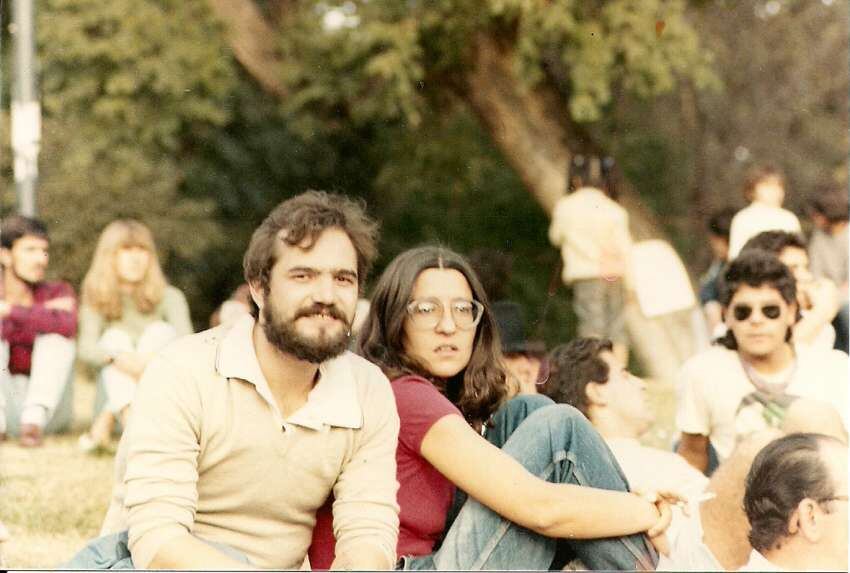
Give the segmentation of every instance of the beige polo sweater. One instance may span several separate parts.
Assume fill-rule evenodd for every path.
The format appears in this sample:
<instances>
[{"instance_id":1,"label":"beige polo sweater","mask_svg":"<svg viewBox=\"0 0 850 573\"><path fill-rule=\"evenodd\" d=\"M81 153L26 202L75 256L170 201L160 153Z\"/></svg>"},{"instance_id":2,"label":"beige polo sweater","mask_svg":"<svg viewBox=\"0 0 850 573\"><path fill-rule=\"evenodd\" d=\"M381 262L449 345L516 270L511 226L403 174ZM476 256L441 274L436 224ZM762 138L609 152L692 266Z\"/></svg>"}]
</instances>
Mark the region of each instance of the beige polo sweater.
<instances>
[{"instance_id":1,"label":"beige polo sweater","mask_svg":"<svg viewBox=\"0 0 850 573\"><path fill-rule=\"evenodd\" d=\"M350 352L320 365L320 378L304 406L287 419L282 418L258 364L251 337L254 319L245 317L227 330L221 327L179 339L150 363L138 385L126 438L128 455L124 485L131 554L136 568L146 568L163 543L188 531L204 540L225 544L245 554L256 567L285 569L300 568L310 544L316 509L334 492L334 527L339 554L352 544L369 543L386 553L390 563L394 562L398 527L397 489L395 455L399 422L389 383L377 367Z\"/></svg>"}]
</instances>

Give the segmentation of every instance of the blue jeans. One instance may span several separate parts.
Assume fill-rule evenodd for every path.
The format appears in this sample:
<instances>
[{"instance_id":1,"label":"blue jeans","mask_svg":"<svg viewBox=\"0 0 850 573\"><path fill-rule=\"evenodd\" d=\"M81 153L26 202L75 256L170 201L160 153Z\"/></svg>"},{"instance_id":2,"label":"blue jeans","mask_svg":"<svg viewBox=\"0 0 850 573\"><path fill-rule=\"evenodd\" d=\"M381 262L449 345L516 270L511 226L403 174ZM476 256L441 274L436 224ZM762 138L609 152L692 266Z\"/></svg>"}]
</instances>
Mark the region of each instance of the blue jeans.
<instances>
[{"instance_id":1,"label":"blue jeans","mask_svg":"<svg viewBox=\"0 0 850 573\"><path fill-rule=\"evenodd\" d=\"M66 563L59 566L59 569L95 569L100 570L135 569L128 545L128 531L123 531L118 533L103 536L93 540ZM204 541L211 546L225 554L237 560L250 565L248 558L240 552L228 546L218 543Z\"/></svg>"},{"instance_id":2,"label":"blue jeans","mask_svg":"<svg viewBox=\"0 0 850 573\"><path fill-rule=\"evenodd\" d=\"M448 531L439 549L430 555L404 559L404 568L410 570L432 569L443 570L509 569L546 570L552 563L559 544L564 544L591 569L623 570L654 569L658 556L645 536L641 534L612 538L585 540L548 538L510 522L473 499L467 499ZM603 440L582 414L570 406L553 404L545 397L535 396L514 398L494 418L495 432L490 434L494 443L509 435L502 449L540 479L553 483L566 483L628 492L627 480Z\"/></svg>"}]
</instances>

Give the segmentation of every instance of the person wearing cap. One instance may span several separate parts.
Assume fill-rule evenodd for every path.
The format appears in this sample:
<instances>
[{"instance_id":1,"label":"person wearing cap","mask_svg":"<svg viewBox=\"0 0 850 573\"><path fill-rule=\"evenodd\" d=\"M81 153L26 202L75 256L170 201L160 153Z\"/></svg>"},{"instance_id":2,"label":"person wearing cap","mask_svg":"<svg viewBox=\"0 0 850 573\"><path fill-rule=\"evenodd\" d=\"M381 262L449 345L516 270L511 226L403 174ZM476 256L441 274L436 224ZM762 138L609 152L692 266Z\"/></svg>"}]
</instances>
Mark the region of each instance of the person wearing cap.
<instances>
[{"instance_id":1,"label":"person wearing cap","mask_svg":"<svg viewBox=\"0 0 850 573\"><path fill-rule=\"evenodd\" d=\"M504 300L493 303L493 309L500 334L504 365L508 373L514 380L520 394L538 394L538 384L545 382L545 378L541 381L541 373L546 349L544 341L534 340L527 340L524 315L521 305L513 301Z\"/></svg>"}]
</instances>

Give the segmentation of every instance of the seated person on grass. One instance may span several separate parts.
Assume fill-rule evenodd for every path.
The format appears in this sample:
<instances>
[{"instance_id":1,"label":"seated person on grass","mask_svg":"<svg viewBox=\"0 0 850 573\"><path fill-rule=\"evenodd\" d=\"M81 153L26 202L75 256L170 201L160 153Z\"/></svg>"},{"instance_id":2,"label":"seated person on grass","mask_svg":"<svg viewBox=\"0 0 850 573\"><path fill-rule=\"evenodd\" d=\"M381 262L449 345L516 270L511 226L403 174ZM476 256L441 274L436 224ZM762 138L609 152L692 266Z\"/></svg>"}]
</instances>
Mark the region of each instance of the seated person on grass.
<instances>
[{"instance_id":1,"label":"seated person on grass","mask_svg":"<svg viewBox=\"0 0 850 573\"><path fill-rule=\"evenodd\" d=\"M848 571L848 481L847 444L821 434L794 433L776 440L768 445L757 455L747 476L744 506L750 526L749 538L753 548L748 562L740 571Z\"/></svg>"},{"instance_id":2,"label":"seated person on grass","mask_svg":"<svg viewBox=\"0 0 850 573\"><path fill-rule=\"evenodd\" d=\"M20 444L25 447L37 447L42 445L44 433L57 432L68 429L72 421L73 364L75 355L75 338L77 327L77 304L73 288L66 282L45 280L49 257L49 239L46 227L40 220L15 215L4 219L0 224L0 263L2 267L2 283L0 287L0 409L0 442L9 434L20 437Z\"/></svg>"},{"instance_id":3,"label":"seated person on grass","mask_svg":"<svg viewBox=\"0 0 850 573\"><path fill-rule=\"evenodd\" d=\"M124 426L138 380L156 351L175 338L193 332L188 305L182 292L167 283L158 259L152 234L146 225L134 220L116 220L109 224L101 233L90 268L83 281L80 314L79 356L82 361L100 370L99 380L106 397L106 404L96 417L89 431L80 437L80 447L86 452L109 444L113 426L116 419Z\"/></svg>"},{"instance_id":4,"label":"seated person on grass","mask_svg":"<svg viewBox=\"0 0 850 573\"><path fill-rule=\"evenodd\" d=\"M614 357L610 341L591 338L581 338L556 348L549 354L550 378L546 389L556 401L573 405L585 414L606 440L633 488L646 491L679 488L686 497L695 501L685 510L674 508L673 521L667 533L671 548L669 556L662 556L658 570L734 570L745 563L751 549L747 539L747 523L742 508L744 478L754 457L762 446L782 433L777 430L766 430L750 436L735 448L730 456L709 479L672 451L643 446L638 440L651 426L655 417L645 397L646 383L628 372ZM800 399L791 406L784 422L792 431L804 424L811 428L840 434L842 430L840 418L829 406ZM813 417L825 422L820 427L810 421Z\"/></svg>"}]
</instances>

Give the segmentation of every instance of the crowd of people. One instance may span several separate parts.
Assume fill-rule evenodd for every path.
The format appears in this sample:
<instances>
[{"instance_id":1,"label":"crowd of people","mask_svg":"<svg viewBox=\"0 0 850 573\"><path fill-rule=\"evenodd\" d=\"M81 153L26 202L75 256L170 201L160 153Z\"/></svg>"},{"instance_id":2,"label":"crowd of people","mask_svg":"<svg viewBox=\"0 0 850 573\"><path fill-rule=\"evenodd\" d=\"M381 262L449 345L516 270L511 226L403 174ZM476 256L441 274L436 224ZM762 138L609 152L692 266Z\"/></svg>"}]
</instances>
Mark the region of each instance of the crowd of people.
<instances>
[{"instance_id":1,"label":"crowd of people","mask_svg":"<svg viewBox=\"0 0 850 573\"><path fill-rule=\"evenodd\" d=\"M362 204L339 195L310 191L283 201L257 228L244 255L244 282L211 318L212 328L193 335L186 298L163 275L150 229L138 221L117 220L103 230L78 300L68 283L45 281L50 239L42 222L16 215L0 222L2 373L0 400L0 440L17 438L23 447L39 447L47 434L69 429L73 370L75 357L95 369L100 398L90 427L79 440L85 452L105 447L120 428L112 496L100 535L62 566L68 568L238 569L261 568L460 570L470 569L723 570L847 569L847 193L832 191L818 195L810 213L817 230L807 245L797 217L782 208L784 181L776 169L755 171L743 187L751 205L737 213L719 212L708 221L715 260L702 281L699 298L715 343L686 360L676 383L677 442L665 451L640 442L655 420L643 380L628 372L629 340L623 316L633 291L628 213L616 202L609 158L578 156L571 162L569 191L554 210L548 238L563 254L562 280L571 286L579 336L550 350L526 335L523 306L487 289L487 268L443 246L422 246L402 252L386 267L365 300L362 288L377 254L378 226Z\"/></svg>"}]
</instances>

